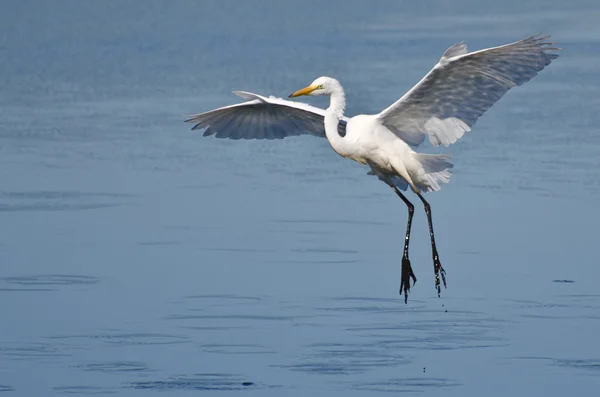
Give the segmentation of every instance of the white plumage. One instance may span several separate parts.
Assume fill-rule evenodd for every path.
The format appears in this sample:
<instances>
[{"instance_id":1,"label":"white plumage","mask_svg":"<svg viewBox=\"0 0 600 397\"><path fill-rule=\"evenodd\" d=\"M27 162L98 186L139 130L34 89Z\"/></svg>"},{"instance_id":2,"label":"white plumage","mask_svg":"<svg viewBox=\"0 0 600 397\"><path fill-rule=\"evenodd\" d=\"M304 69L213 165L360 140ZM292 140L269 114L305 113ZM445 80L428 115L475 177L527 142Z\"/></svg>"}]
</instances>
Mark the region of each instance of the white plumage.
<instances>
[{"instance_id":1,"label":"white plumage","mask_svg":"<svg viewBox=\"0 0 600 397\"><path fill-rule=\"evenodd\" d=\"M341 85L335 78L319 77L309 86L294 93L290 97L305 95L330 95L330 106L325 110L301 103L239 91L233 93L249 101L194 115L187 121L196 123L193 129L206 128L204 136L214 135L218 138L242 139L274 139L304 134L326 137L335 152L342 156L370 166L369 174L377 176L395 190L409 207L409 222L406 235L401 290L408 293L408 277L416 281L408 260L408 243L413 206L398 189L406 191L409 185L423 202L428 216L438 294L440 273L445 284L444 274L436 251L429 205L420 193L439 190L441 184L449 182L451 165L448 155L419 154L412 150L427 138L435 146L453 144L472 128L478 119L512 87L524 84L558 57L557 49L543 37L536 35L520 41L469 53L464 43L455 44L446 50L439 61L427 75L402 97L378 114L372 115L360 115L350 118L344 116L345 96Z\"/></svg>"}]
</instances>

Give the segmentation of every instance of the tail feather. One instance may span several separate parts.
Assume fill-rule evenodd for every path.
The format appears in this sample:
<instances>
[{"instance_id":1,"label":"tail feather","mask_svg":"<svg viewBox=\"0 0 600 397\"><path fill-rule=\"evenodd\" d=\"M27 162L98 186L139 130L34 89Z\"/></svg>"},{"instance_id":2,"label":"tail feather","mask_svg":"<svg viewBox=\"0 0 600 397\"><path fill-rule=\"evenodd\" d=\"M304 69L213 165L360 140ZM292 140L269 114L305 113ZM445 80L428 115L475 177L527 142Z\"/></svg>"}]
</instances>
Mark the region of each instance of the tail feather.
<instances>
[{"instance_id":1,"label":"tail feather","mask_svg":"<svg viewBox=\"0 0 600 397\"><path fill-rule=\"evenodd\" d=\"M449 182L451 175L450 169L455 165L448 161L452 157L449 155L438 155L414 153L413 156L422 166L424 173L423 177L419 184L419 186L424 192L437 191L441 189L440 184Z\"/></svg>"}]
</instances>

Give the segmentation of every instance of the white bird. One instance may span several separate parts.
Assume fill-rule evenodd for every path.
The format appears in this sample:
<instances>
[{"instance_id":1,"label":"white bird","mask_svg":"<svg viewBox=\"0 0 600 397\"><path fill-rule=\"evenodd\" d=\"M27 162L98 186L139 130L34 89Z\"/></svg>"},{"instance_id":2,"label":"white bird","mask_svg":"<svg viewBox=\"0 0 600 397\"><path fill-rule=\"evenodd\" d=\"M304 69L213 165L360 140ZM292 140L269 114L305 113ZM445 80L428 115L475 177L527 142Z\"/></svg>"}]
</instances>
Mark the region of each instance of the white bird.
<instances>
[{"instance_id":1,"label":"white bird","mask_svg":"<svg viewBox=\"0 0 600 397\"><path fill-rule=\"evenodd\" d=\"M366 115L362 114L349 118L344 115L346 101L342 86L335 78L319 77L308 86L293 93L290 97L306 95L330 95L330 106L325 110L297 102L240 91L233 92L248 101L191 116L186 122L198 123L191 129L207 128L202 136L214 135L218 138L243 139L273 139L305 134L326 137L334 151L341 156L370 166L368 174L375 175L392 188L408 207L408 218L403 252L400 293L404 293L406 303L411 280L417 282L407 255L414 207L401 191L406 191L409 186L423 203L428 221L434 266L435 286L440 296L440 276L446 288L445 272L441 265L435 243L430 207L421 193L439 190L442 183L448 183L451 175L450 170L453 166L448 155L419 154L412 150L427 138L435 146L453 144L474 126L476 121L512 87L524 84L558 57L557 49L546 38L535 35L526 39L505 45L468 53L466 45L461 42L448 48L430 72L401 98L378 114Z\"/></svg>"}]
</instances>

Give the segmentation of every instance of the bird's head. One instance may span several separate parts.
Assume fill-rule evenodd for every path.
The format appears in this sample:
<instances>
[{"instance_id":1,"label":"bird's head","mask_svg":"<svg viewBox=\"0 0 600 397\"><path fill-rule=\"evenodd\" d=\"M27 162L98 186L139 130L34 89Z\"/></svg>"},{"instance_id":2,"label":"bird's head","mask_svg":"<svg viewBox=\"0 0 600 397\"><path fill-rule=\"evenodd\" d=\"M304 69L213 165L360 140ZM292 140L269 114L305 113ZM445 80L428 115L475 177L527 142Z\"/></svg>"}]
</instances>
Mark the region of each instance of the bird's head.
<instances>
[{"instance_id":1,"label":"bird's head","mask_svg":"<svg viewBox=\"0 0 600 397\"><path fill-rule=\"evenodd\" d=\"M308 86L293 93L289 96L290 98L295 97L306 95L329 95L335 92L336 90L341 89L341 85L336 79L328 77L323 76L316 79Z\"/></svg>"}]
</instances>

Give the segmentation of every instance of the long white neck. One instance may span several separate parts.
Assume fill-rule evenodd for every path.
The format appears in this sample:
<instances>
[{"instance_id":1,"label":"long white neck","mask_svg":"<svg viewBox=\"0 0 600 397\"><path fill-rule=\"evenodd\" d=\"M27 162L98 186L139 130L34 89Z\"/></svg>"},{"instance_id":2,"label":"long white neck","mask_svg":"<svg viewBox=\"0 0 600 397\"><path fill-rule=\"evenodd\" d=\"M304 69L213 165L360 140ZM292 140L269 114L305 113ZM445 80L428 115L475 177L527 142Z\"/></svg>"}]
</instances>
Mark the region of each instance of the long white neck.
<instances>
[{"instance_id":1,"label":"long white neck","mask_svg":"<svg viewBox=\"0 0 600 397\"><path fill-rule=\"evenodd\" d=\"M340 155L345 157L347 152L347 143L342 136L339 135L338 128L339 120L343 117L345 108L345 95L342 87L338 84L330 95L330 105L327 109L325 114L324 121L326 136L333 149Z\"/></svg>"}]
</instances>

